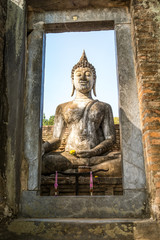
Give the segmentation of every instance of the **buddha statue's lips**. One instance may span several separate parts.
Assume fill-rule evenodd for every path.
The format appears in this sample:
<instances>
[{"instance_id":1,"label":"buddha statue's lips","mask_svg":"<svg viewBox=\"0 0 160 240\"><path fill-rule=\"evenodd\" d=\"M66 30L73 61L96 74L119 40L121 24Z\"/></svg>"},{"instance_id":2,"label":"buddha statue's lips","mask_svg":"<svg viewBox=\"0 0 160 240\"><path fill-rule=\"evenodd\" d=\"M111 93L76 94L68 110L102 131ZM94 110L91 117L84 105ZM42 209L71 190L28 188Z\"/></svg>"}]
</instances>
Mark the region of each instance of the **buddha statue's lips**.
<instances>
[{"instance_id":1,"label":"buddha statue's lips","mask_svg":"<svg viewBox=\"0 0 160 240\"><path fill-rule=\"evenodd\" d=\"M80 81L81 84L87 84L87 81Z\"/></svg>"}]
</instances>

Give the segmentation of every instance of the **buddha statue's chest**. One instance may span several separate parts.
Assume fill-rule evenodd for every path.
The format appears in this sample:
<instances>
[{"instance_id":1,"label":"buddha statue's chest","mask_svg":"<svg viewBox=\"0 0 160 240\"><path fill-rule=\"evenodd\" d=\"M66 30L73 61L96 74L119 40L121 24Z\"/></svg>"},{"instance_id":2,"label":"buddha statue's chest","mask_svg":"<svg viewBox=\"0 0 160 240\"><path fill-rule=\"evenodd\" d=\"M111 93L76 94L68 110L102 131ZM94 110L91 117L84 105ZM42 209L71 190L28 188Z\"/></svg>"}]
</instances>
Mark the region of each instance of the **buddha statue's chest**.
<instances>
[{"instance_id":1,"label":"buddha statue's chest","mask_svg":"<svg viewBox=\"0 0 160 240\"><path fill-rule=\"evenodd\" d=\"M95 104L88 108L86 107L88 106L79 105L81 106L72 106L65 109L63 113L65 122L69 125L72 124L76 124L84 122L87 124L88 123L97 124L99 125L103 118L103 110L98 105Z\"/></svg>"},{"instance_id":2,"label":"buddha statue's chest","mask_svg":"<svg viewBox=\"0 0 160 240\"><path fill-rule=\"evenodd\" d=\"M77 123L78 122L83 118L84 108L81 108L75 107L73 108L66 108L63 113L64 119L67 124L73 123Z\"/></svg>"}]
</instances>

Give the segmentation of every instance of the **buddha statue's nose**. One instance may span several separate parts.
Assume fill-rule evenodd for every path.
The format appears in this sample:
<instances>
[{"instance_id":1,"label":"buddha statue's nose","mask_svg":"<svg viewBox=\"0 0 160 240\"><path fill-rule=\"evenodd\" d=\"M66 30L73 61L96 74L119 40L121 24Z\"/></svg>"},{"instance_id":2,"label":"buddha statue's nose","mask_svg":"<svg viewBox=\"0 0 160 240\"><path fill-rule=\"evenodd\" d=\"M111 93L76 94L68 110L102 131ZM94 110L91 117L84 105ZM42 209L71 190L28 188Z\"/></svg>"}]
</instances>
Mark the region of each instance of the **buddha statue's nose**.
<instances>
[{"instance_id":1,"label":"buddha statue's nose","mask_svg":"<svg viewBox=\"0 0 160 240\"><path fill-rule=\"evenodd\" d=\"M86 76L84 72L82 75L82 80L86 80Z\"/></svg>"}]
</instances>

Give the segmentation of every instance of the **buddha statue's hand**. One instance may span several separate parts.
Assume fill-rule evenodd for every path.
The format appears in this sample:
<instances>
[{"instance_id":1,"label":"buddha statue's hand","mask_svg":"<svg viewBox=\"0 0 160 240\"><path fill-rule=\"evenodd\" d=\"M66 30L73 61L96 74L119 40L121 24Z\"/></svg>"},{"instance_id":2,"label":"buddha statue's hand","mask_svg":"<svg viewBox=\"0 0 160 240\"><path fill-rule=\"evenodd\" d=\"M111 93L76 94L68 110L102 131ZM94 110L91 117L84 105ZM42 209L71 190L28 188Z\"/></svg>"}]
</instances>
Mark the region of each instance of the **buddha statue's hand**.
<instances>
[{"instance_id":1,"label":"buddha statue's hand","mask_svg":"<svg viewBox=\"0 0 160 240\"><path fill-rule=\"evenodd\" d=\"M107 153L110 149L110 148L113 144L113 140L111 139L107 139L105 140L99 144L94 148L89 150L86 150L76 151L76 156L80 158L86 158L95 156L99 156L103 154L103 153Z\"/></svg>"},{"instance_id":2,"label":"buddha statue's hand","mask_svg":"<svg viewBox=\"0 0 160 240\"><path fill-rule=\"evenodd\" d=\"M84 150L76 151L76 156L80 158L86 158L95 156L95 152L92 148L91 150Z\"/></svg>"}]
</instances>

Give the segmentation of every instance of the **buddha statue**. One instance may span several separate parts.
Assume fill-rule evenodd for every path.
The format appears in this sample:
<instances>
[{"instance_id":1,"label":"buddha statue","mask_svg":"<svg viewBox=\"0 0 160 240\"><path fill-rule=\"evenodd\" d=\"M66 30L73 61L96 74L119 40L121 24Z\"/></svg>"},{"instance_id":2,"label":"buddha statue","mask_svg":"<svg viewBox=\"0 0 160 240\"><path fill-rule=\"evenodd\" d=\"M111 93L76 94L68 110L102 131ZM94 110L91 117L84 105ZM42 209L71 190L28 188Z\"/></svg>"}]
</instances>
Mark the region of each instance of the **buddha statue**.
<instances>
[{"instance_id":1,"label":"buddha statue","mask_svg":"<svg viewBox=\"0 0 160 240\"><path fill-rule=\"evenodd\" d=\"M96 97L96 71L92 64L89 63L84 50L82 56L77 64L73 68L71 73L72 83L72 97L76 91L75 100L58 105L55 116L54 124L53 139L44 143L43 145L42 174L51 173L58 171L65 171L74 170L81 166L89 166L92 170L97 169L96 166L112 169L110 173L111 175L120 176L120 159L118 154L118 158L110 157L110 150L115 141L115 133L114 124L111 106L109 104L96 100L92 99L92 90ZM68 132L65 149L63 152L57 150L59 147L65 133L66 127Z\"/></svg>"}]
</instances>

